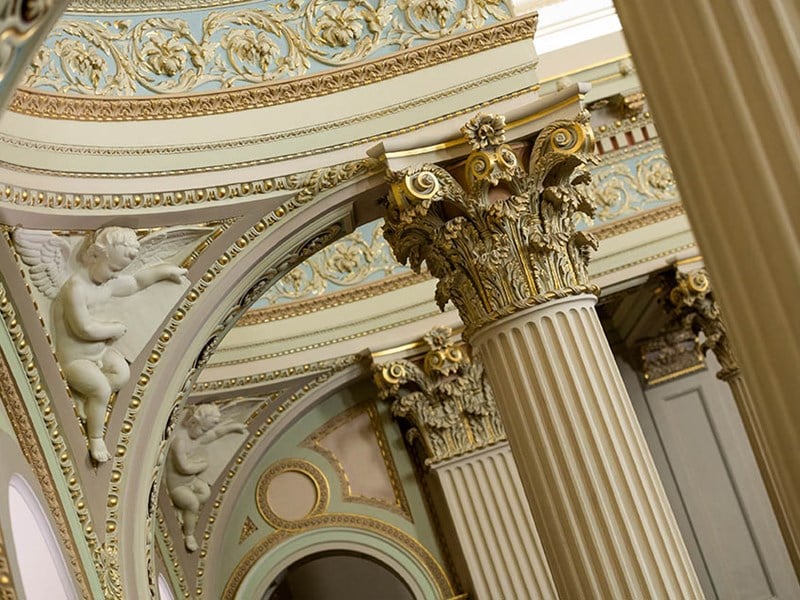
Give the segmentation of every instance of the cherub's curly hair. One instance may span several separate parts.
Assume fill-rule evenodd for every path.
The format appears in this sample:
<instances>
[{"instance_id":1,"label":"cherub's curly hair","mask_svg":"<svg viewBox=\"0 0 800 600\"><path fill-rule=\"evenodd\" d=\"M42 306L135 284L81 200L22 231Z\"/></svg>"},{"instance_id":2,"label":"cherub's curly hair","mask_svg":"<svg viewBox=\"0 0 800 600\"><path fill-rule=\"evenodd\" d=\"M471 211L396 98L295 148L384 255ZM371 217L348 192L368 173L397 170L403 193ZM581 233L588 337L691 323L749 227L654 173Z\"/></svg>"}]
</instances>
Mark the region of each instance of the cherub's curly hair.
<instances>
[{"instance_id":1,"label":"cherub's curly hair","mask_svg":"<svg viewBox=\"0 0 800 600\"><path fill-rule=\"evenodd\" d=\"M80 251L80 259L85 264L92 264L96 262L100 259L106 258L111 247L122 245L139 249L139 242L135 232L131 229L123 227L111 226L96 230L93 235L87 237Z\"/></svg>"}]
</instances>

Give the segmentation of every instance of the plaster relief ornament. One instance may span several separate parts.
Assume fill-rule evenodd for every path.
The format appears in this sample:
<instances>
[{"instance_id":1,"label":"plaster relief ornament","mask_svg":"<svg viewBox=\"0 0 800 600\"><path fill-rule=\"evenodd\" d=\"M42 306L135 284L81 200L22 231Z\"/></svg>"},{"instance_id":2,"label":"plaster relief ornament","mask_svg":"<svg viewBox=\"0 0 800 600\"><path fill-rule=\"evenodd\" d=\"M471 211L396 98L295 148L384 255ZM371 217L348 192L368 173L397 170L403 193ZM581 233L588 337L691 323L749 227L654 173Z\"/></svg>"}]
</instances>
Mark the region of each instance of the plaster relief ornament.
<instances>
[{"instance_id":1,"label":"plaster relief ornament","mask_svg":"<svg viewBox=\"0 0 800 600\"><path fill-rule=\"evenodd\" d=\"M181 522L186 550L193 553L199 548L194 534L200 510L211 494L211 484L202 477L209 467L209 460L206 446L219 438L232 433L247 433L245 424L228 420L222 422L219 408L213 404L201 404L187 410L185 417L175 430L169 449L166 466L166 483L170 498L175 507Z\"/></svg>"},{"instance_id":2,"label":"plaster relief ornament","mask_svg":"<svg viewBox=\"0 0 800 600\"><path fill-rule=\"evenodd\" d=\"M22 261L30 267L29 275L36 288L44 296L42 304L50 306L49 327L55 346L55 353L73 397L79 418L84 420L90 455L99 464L112 458L104 442L104 426L109 399L130 380L129 363L133 361L153 332L161 318L153 319L170 298L177 297L188 284L186 269L164 262L182 248L208 233L209 228L187 228L150 234L140 241L133 229L112 226L84 235L77 244L47 231L15 229L13 238ZM134 305L126 304L125 297L133 297ZM129 334L129 325L134 323L137 329ZM152 287L152 293L142 293Z\"/></svg>"}]
</instances>

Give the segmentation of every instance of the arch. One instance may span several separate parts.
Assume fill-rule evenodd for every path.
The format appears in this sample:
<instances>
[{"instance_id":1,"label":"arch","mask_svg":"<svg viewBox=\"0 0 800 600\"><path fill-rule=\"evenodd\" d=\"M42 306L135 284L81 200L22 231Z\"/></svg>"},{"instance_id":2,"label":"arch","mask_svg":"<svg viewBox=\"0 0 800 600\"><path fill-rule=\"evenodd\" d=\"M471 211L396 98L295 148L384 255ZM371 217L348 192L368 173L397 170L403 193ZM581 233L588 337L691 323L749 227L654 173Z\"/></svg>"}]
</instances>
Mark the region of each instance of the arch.
<instances>
[{"instance_id":1,"label":"arch","mask_svg":"<svg viewBox=\"0 0 800 600\"><path fill-rule=\"evenodd\" d=\"M310 529L294 534L283 531L276 532L262 540L248 552L230 576L221 596L223 600L240 600L262 597L273 580L290 565L311 555L327 551L352 551L369 556L398 576L419 600L443 599L453 597L452 587L443 569L420 543L409 536L387 524L370 518L352 515L325 515Z\"/></svg>"},{"instance_id":2,"label":"arch","mask_svg":"<svg viewBox=\"0 0 800 600\"><path fill-rule=\"evenodd\" d=\"M48 600L55 598L70 600L77 597L69 572L54 532L47 518L44 510L32 488L22 476L15 473L8 480L8 499L12 538L22 587L28 600Z\"/></svg>"},{"instance_id":3,"label":"arch","mask_svg":"<svg viewBox=\"0 0 800 600\"><path fill-rule=\"evenodd\" d=\"M194 291L200 282L190 287L178 306L191 305L191 310L184 311L179 324L167 332L169 342L159 346L159 358L142 394L134 429L163 432L174 409L170 399L179 398L186 381L181 375L192 372L196 358L241 298L271 269L282 268L275 280L295 265L281 264L292 250L302 247L331 224L344 221L351 223L354 199L383 184L383 178L368 172L360 173L270 226L269 231L257 234L251 246L242 250L231 264L218 273L200 296ZM148 503L160 481L165 440L159 435L131 435L125 455L125 476L121 480L118 525L115 535L117 539L126 539L125 548L146 548L151 539L146 523L149 512ZM149 561L146 553L138 552L120 560L124 591L132 597L145 597L150 594ZM132 372L144 366L141 358L132 367ZM168 325L175 321L174 314L164 322ZM111 419L122 421L122 416L118 415ZM236 245L236 240L231 240L231 249ZM138 468L129 468L134 461Z\"/></svg>"}]
</instances>

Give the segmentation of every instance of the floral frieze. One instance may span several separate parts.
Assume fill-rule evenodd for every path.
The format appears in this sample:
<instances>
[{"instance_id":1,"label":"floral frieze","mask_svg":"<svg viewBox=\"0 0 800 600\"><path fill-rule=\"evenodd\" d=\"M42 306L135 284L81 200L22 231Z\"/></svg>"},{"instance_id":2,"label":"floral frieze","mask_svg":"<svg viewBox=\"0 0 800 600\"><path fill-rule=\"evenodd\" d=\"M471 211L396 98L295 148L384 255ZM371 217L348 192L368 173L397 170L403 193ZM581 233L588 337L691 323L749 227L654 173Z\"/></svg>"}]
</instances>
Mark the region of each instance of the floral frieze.
<instances>
[{"instance_id":1,"label":"floral frieze","mask_svg":"<svg viewBox=\"0 0 800 600\"><path fill-rule=\"evenodd\" d=\"M316 0L283 0L254 3L230 9L154 15L132 15L128 18L103 21L71 14L58 23L26 72L23 87L68 94L119 96L205 92L317 73L330 68L351 65L507 19L511 14L504 0L355 0L345 3Z\"/></svg>"}]
</instances>

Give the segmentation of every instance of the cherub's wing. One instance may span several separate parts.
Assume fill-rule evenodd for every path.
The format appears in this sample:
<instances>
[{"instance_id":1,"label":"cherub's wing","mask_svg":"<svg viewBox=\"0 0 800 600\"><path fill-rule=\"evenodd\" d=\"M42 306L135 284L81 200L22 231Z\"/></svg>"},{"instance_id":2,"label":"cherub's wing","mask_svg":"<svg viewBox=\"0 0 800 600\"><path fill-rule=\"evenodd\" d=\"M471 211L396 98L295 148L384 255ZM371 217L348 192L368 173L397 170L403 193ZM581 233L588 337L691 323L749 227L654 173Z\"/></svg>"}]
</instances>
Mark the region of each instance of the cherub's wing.
<instances>
[{"instance_id":1,"label":"cherub's wing","mask_svg":"<svg viewBox=\"0 0 800 600\"><path fill-rule=\"evenodd\" d=\"M128 273L134 273L145 267L160 264L167 261L192 243L197 244L215 229L211 227L192 226L159 230L146 236L140 240L140 249L137 257L124 271Z\"/></svg>"},{"instance_id":2,"label":"cherub's wing","mask_svg":"<svg viewBox=\"0 0 800 600\"><path fill-rule=\"evenodd\" d=\"M53 299L69 275L68 263L71 251L69 243L64 239L48 231L17 228L13 231L12 237L19 255L23 262L30 267L29 271L31 279L36 287L49 298Z\"/></svg>"}]
</instances>

